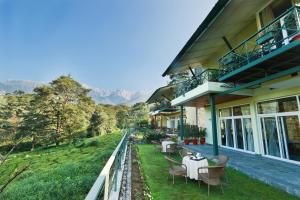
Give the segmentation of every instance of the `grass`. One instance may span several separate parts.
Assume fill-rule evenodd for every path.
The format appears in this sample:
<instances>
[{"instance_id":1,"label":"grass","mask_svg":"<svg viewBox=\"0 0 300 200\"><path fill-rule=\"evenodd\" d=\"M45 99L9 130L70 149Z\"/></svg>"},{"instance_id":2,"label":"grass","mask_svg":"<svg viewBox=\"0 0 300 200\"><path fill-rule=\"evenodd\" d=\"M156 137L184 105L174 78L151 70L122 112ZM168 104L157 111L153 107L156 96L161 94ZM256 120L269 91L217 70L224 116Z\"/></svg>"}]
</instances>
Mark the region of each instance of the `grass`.
<instances>
[{"instance_id":1,"label":"grass","mask_svg":"<svg viewBox=\"0 0 300 200\"><path fill-rule=\"evenodd\" d=\"M171 178L168 180L167 162L165 160L163 154L157 151L153 145L138 145L138 152L141 163L141 169L147 185L154 200L164 200L168 199L173 200L192 200L196 199L209 200L242 200L293 200L300 199L283 191L277 189L257 180L251 178L242 173L231 168L227 168L227 172L229 179L229 184L224 187L224 195L220 192L220 187L212 187L210 197L207 196L207 187L205 184L201 184L200 189L196 180L189 180L186 185L184 177L175 177L175 183L173 186Z\"/></svg>"},{"instance_id":2,"label":"grass","mask_svg":"<svg viewBox=\"0 0 300 200\"><path fill-rule=\"evenodd\" d=\"M94 138L87 139L80 145L76 147L73 145L65 145L44 149L37 150L33 152L25 152L12 154L10 158L5 165L7 166L6 173L13 172L15 168L19 168L25 164L30 163L29 169L25 172L12 183L8 187L0 196L0 199L11 200L21 199L25 200L42 199L52 200L63 199L73 200L78 199L83 199L88 192L103 167L121 138L121 133L115 133ZM7 176L1 174L0 179L0 183L3 183L3 180L7 179Z\"/></svg>"}]
</instances>

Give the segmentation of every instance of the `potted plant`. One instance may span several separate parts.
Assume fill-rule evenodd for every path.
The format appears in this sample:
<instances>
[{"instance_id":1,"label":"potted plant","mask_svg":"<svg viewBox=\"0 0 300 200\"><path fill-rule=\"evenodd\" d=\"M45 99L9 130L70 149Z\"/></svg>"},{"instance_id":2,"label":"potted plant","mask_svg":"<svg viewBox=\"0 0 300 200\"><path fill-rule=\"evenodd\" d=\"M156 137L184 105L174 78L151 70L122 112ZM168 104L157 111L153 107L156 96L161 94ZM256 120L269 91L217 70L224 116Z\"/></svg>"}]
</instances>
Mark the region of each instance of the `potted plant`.
<instances>
[{"instance_id":1,"label":"potted plant","mask_svg":"<svg viewBox=\"0 0 300 200\"><path fill-rule=\"evenodd\" d=\"M198 144L199 131L198 126L195 125L195 127L194 125L192 129L194 138L193 140L193 144L196 145Z\"/></svg>"},{"instance_id":2,"label":"potted plant","mask_svg":"<svg viewBox=\"0 0 300 200\"><path fill-rule=\"evenodd\" d=\"M200 127L199 134L201 138L200 140L200 144L203 145L205 144L205 138L206 132L206 128Z\"/></svg>"},{"instance_id":3,"label":"potted plant","mask_svg":"<svg viewBox=\"0 0 300 200\"><path fill-rule=\"evenodd\" d=\"M190 141L188 137L187 136L184 140L184 144L187 145L189 145Z\"/></svg>"}]
</instances>

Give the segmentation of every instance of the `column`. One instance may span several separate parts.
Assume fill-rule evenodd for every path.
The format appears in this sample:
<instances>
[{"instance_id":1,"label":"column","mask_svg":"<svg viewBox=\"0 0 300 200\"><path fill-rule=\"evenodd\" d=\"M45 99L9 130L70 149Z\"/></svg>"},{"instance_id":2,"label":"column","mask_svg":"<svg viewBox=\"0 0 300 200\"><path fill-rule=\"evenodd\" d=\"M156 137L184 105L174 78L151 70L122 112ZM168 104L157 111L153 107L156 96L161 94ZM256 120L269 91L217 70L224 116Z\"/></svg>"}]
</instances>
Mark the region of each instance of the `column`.
<instances>
[{"instance_id":1,"label":"column","mask_svg":"<svg viewBox=\"0 0 300 200\"><path fill-rule=\"evenodd\" d=\"M181 111L180 118L180 135L181 141L183 141L184 131L184 125L183 116L184 110L183 112L183 107L181 104L180 109L180 113Z\"/></svg>"},{"instance_id":2,"label":"column","mask_svg":"<svg viewBox=\"0 0 300 200\"><path fill-rule=\"evenodd\" d=\"M163 127L163 117L161 112L160 114L160 128L162 131Z\"/></svg>"},{"instance_id":3,"label":"column","mask_svg":"<svg viewBox=\"0 0 300 200\"><path fill-rule=\"evenodd\" d=\"M215 156L219 155L218 141L217 134L216 114L215 105L215 97L214 95L210 95L210 99L211 113L212 132L213 140L213 151Z\"/></svg>"}]
</instances>

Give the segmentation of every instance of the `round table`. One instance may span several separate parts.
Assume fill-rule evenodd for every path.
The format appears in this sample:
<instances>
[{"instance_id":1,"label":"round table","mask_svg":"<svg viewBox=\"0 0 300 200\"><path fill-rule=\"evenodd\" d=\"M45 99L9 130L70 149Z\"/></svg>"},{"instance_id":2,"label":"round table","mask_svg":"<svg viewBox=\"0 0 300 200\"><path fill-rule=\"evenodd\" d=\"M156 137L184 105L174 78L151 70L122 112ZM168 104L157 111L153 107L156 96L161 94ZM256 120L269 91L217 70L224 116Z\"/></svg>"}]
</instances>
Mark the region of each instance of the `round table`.
<instances>
[{"instance_id":1,"label":"round table","mask_svg":"<svg viewBox=\"0 0 300 200\"><path fill-rule=\"evenodd\" d=\"M166 152L167 145L170 144L175 144L175 142L171 141L162 141L162 152Z\"/></svg>"},{"instance_id":2,"label":"round table","mask_svg":"<svg viewBox=\"0 0 300 200\"><path fill-rule=\"evenodd\" d=\"M196 160L190 160L191 156L185 156L182 161L182 164L185 164L187 168L187 176L191 179L199 180L198 179L198 168L201 167L206 167L208 166L208 162L207 159L203 159L198 161ZM200 169L200 173L208 173L208 170L206 169Z\"/></svg>"}]
</instances>

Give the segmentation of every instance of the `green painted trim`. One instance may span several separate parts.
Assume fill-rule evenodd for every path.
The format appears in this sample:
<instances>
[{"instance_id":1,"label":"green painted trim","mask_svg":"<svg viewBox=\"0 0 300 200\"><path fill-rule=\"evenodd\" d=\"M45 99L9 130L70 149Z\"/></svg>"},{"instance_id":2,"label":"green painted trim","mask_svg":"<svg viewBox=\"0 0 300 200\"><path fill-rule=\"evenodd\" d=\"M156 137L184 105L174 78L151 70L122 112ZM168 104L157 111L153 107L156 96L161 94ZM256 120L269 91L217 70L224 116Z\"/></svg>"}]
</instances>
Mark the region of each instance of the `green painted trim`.
<instances>
[{"instance_id":1,"label":"green painted trim","mask_svg":"<svg viewBox=\"0 0 300 200\"><path fill-rule=\"evenodd\" d=\"M215 97L214 95L210 95L210 99L211 113L212 132L213 140L213 147L214 155L217 156L219 155L219 149L217 135L217 125L216 114Z\"/></svg>"},{"instance_id":2,"label":"green painted trim","mask_svg":"<svg viewBox=\"0 0 300 200\"><path fill-rule=\"evenodd\" d=\"M229 78L241 72L251 68L265 61L281 54L284 53L284 52L296 47L296 46L300 45L300 40L297 40L274 51L265 56L254 61L235 70L225 75L220 77L219 80L220 82L224 81Z\"/></svg>"},{"instance_id":3,"label":"green painted trim","mask_svg":"<svg viewBox=\"0 0 300 200\"><path fill-rule=\"evenodd\" d=\"M217 16L220 13L230 0L218 0L218 1L210 12L207 16L194 33L181 50L169 66L162 75L163 77L169 74L170 74L171 71L177 68L179 68L178 63L178 62L189 48L191 47L198 38L206 29L209 25Z\"/></svg>"},{"instance_id":4,"label":"green painted trim","mask_svg":"<svg viewBox=\"0 0 300 200\"><path fill-rule=\"evenodd\" d=\"M183 122L184 109L182 105L180 107L181 114L180 112L180 134L181 142L183 140L184 134L184 120Z\"/></svg>"},{"instance_id":5,"label":"green painted trim","mask_svg":"<svg viewBox=\"0 0 300 200\"><path fill-rule=\"evenodd\" d=\"M255 81L245 84L239 86L225 91L217 94L215 95L219 96L223 96L223 95L232 93L249 87L263 83L274 79L289 75L300 71L300 66L296 66L298 67L291 68L287 70L282 71L275 74L273 74L264 78L259 79Z\"/></svg>"}]
</instances>

